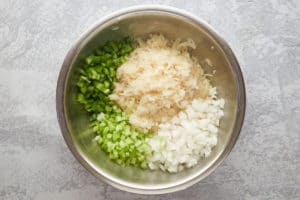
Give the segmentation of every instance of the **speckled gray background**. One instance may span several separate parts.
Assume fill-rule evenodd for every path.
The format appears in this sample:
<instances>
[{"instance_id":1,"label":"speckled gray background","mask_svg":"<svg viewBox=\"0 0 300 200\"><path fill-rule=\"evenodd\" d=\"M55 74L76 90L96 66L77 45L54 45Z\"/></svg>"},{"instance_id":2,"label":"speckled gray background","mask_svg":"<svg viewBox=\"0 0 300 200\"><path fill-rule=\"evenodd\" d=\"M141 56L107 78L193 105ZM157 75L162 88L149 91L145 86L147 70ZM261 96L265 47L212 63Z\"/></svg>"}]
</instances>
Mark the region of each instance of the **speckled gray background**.
<instances>
[{"instance_id":1,"label":"speckled gray background","mask_svg":"<svg viewBox=\"0 0 300 200\"><path fill-rule=\"evenodd\" d=\"M296 0L199 0L182 1L176 0L160 1L156 0L150 1L119 0L115 1L88 0L84 1L58 0L45 1L39 0L21 0L17 1L1 0L0 5L0 199L59 199L63 200L96 199L123 199L127 200L142 199L192 199L211 200L220 199L229 200L246 199L300 199L300 144L299 139L300 129L300 1ZM211 24L231 45L241 64L247 85L247 111L243 131L233 151L225 162L210 176L201 182L186 190L172 194L156 196L146 196L124 193L97 180L91 175L74 159L64 142L57 123L55 108L55 88L60 67L69 48L78 36L99 18L117 9L143 3L162 3L185 9L199 16Z\"/></svg>"}]
</instances>

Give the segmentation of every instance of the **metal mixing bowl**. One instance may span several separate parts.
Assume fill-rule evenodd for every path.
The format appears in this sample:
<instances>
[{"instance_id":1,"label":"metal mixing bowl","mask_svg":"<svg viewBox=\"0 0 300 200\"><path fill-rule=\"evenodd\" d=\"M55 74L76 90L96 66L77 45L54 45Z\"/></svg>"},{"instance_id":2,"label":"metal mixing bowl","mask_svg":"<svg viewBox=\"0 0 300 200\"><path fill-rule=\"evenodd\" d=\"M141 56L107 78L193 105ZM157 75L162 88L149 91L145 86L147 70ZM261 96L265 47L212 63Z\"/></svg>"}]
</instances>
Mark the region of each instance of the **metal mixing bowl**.
<instances>
[{"instance_id":1,"label":"metal mixing bowl","mask_svg":"<svg viewBox=\"0 0 300 200\"><path fill-rule=\"evenodd\" d=\"M146 194L156 194L174 192L188 187L204 178L214 171L227 156L233 147L238 137L243 122L245 110L245 92L244 83L240 67L233 53L227 44L209 25L192 15L178 9L162 6L138 6L119 11L103 19L82 35L66 56L58 80L56 101L58 118L63 136L69 148L78 161L93 175L115 187L130 192ZM119 39L127 36L136 37L159 32L171 39L179 38L183 39L192 38L198 47L191 52L199 61L207 73L217 70L215 76L211 78L211 83L216 86L219 96L225 99L225 114L220 123L218 142L210 157L204 159L196 166L176 174L172 174L158 171L143 170L131 167L122 167L112 162L93 140L95 135L89 126L87 113L84 112L76 101L76 83L85 57L107 41Z\"/></svg>"}]
</instances>

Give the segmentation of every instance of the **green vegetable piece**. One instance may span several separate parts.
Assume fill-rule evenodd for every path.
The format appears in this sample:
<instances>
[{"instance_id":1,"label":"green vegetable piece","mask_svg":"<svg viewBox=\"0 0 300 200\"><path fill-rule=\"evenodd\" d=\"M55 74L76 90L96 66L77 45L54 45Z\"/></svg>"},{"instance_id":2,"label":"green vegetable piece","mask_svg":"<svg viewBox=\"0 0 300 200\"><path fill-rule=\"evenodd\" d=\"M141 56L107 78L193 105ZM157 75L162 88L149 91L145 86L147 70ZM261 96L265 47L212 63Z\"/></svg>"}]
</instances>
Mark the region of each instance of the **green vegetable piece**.
<instances>
[{"instance_id":1,"label":"green vegetable piece","mask_svg":"<svg viewBox=\"0 0 300 200\"><path fill-rule=\"evenodd\" d=\"M104 81L104 84L105 88L109 88L110 86L110 85L109 81L105 80L107 81Z\"/></svg>"},{"instance_id":2,"label":"green vegetable piece","mask_svg":"<svg viewBox=\"0 0 300 200\"><path fill-rule=\"evenodd\" d=\"M88 65L92 63L93 57L94 56L90 56L86 58L86 62Z\"/></svg>"}]
</instances>

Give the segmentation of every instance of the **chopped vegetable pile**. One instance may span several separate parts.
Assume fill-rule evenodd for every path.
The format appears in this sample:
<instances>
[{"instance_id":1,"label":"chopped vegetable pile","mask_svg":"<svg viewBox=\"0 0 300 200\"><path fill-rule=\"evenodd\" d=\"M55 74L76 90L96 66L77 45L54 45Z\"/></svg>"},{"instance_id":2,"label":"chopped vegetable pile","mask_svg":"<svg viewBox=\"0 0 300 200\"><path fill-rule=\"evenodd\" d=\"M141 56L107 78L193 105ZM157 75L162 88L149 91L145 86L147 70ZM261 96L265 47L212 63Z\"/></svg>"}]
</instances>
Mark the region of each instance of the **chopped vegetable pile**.
<instances>
[{"instance_id":1,"label":"chopped vegetable pile","mask_svg":"<svg viewBox=\"0 0 300 200\"><path fill-rule=\"evenodd\" d=\"M85 58L85 64L83 64L77 84L78 90L77 100L89 114L91 129L95 134L93 142L106 153L110 159L122 166L130 165L144 169L148 168L152 170L158 169L172 173L176 173L187 168L195 166L200 160L209 156L218 141L218 130L223 112L225 102L222 98L218 98L216 88L211 85L197 59L189 54L189 49L196 49L196 44L191 39L170 41L162 35L155 34L143 39L138 37L135 41L135 49L132 45L132 41L128 38L118 41L110 41L90 55Z\"/></svg>"},{"instance_id":2,"label":"chopped vegetable pile","mask_svg":"<svg viewBox=\"0 0 300 200\"><path fill-rule=\"evenodd\" d=\"M111 41L106 43L103 47L99 49L93 54L87 57L85 61L85 65L80 71L80 76L77 85L79 89L79 93L77 99L86 111L90 113L91 125L98 136L96 138L98 143L104 151L108 153L109 158L121 165L126 166L131 165L143 168L147 168L146 157L151 154L151 150L145 138L149 137L149 133L144 133L132 127L129 122L128 117L119 107L116 103L110 100L109 96L112 92L114 88L114 84L117 80L116 75L116 71L120 65L126 61L126 57L133 49L130 38L125 38L121 41Z\"/></svg>"}]
</instances>

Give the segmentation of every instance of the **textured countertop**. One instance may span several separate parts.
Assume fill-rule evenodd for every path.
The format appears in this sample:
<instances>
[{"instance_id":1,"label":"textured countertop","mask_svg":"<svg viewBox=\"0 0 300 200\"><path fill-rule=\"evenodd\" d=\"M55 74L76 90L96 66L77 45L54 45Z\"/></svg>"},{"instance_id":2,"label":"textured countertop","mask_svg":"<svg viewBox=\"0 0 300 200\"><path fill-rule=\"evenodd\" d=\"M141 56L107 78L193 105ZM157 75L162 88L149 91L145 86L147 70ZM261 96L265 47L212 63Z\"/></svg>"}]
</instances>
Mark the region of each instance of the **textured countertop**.
<instances>
[{"instance_id":1,"label":"textured countertop","mask_svg":"<svg viewBox=\"0 0 300 200\"><path fill-rule=\"evenodd\" d=\"M195 199L208 200L221 199L226 200L249 199L300 199L300 29L300 0L246 0L199 0L184 1L174 0L161 1L89 0L85 1L57 0L46 1L36 0L0 0L0 199L49 199L70 200L89 199L102 199L106 200L117 199L133 200L138 199ZM61 135L56 117L55 104L55 90L58 74L65 55L70 47L83 31L103 16L121 8L142 3L161 3L184 9L197 15L213 26L230 44L238 59L243 70L247 88L247 111L243 129L236 145L226 161L208 178L186 190L167 195L147 196L124 193L97 180L91 175L77 162L68 149Z\"/></svg>"}]
</instances>

